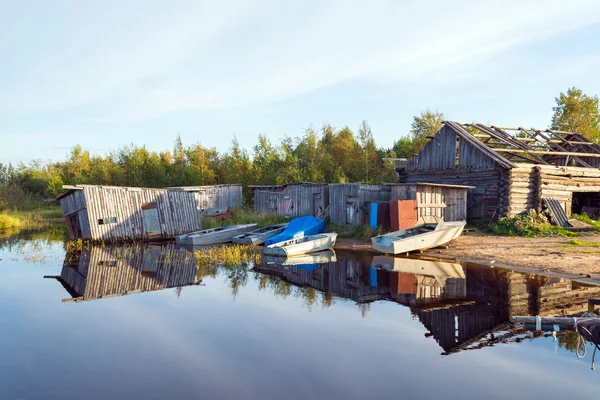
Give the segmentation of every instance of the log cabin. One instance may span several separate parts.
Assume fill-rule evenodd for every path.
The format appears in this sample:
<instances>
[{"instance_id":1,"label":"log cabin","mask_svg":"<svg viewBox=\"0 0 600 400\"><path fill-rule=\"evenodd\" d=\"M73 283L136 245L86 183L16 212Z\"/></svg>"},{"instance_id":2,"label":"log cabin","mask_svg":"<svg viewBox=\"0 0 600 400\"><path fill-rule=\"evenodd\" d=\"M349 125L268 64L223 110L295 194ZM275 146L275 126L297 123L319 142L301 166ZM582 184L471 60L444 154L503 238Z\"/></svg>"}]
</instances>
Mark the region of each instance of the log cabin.
<instances>
[{"instance_id":1,"label":"log cabin","mask_svg":"<svg viewBox=\"0 0 600 400\"><path fill-rule=\"evenodd\" d=\"M474 186L467 192L468 219L487 219L518 215L530 210L541 211L544 198L556 198L568 214L585 212L594 213L600 211L600 146L592 142L579 133L546 129L508 128L479 124L462 124L446 120L443 126L425 145L420 152L412 157L403 168L399 169L400 182L407 183L426 182Z\"/></svg>"}]
</instances>

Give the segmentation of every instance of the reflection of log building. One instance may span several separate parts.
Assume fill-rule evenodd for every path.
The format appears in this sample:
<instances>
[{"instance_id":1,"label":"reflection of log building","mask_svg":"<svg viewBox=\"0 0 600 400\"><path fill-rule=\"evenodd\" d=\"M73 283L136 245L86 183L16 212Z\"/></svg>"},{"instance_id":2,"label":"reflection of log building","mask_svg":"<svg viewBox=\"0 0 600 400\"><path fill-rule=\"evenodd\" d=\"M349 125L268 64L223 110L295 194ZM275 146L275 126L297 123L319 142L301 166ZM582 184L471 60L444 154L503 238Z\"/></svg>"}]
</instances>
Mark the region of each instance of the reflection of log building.
<instances>
[{"instance_id":1,"label":"reflection of log building","mask_svg":"<svg viewBox=\"0 0 600 400\"><path fill-rule=\"evenodd\" d=\"M309 270L292 266L263 263L255 268L258 272L277 276L293 285L306 286L360 303L382 300L394 301L410 307L413 313L447 354L482 345L480 339L489 338L490 333L502 331L508 327L509 317L516 315L573 315L587 310L587 299L600 297L600 287L593 287L560 279L543 277L466 263L460 264L377 256L357 256L351 253L338 253L336 262L322 264L317 268Z\"/></svg>"},{"instance_id":2,"label":"reflection of log building","mask_svg":"<svg viewBox=\"0 0 600 400\"><path fill-rule=\"evenodd\" d=\"M62 284L73 298L64 300L89 300L182 286L194 284L197 278L197 269L193 254L185 249L175 247L174 243L164 243L160 245L140 245L121 247L85 247L80 250L68 250L60 276L54 277Z\"/></svg>"}]
</instances>

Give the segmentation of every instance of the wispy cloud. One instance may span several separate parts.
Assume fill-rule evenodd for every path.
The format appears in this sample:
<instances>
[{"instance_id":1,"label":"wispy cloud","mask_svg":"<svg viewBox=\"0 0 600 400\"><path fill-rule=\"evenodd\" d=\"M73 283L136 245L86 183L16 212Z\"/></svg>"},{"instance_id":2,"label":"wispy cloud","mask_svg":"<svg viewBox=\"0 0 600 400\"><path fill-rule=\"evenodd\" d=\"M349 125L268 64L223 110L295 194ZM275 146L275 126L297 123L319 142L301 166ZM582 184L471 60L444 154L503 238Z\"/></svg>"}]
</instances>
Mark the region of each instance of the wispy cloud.
<instances>
[{"instance_id":1,"label":"wispy cloud","mask_svg":"<svg viewBox=\"0 0 600 400\"><path fill-rule=\"evenodd\" d=\"M0 110L60 110L82 107L91 108L94 118L121 121L136 121L154 118L176 111L217 109L274 102L359 78L380 81L425 80L437 77L446 82L453 79L470 79L464 70L493 65L493 58L512 47L552 36L565 31L600 21L600 9L594 1L508 1L500 2L446 1L416 2L350 2L346 1L283 3L272 1L241 1L234 3L192 2L186 7L172 7L172 3L140 2L64 3L60 6L41 5L36 15L26 6L16 7L0 22L0 59L13 61L0 67L0 81L7 90L0 91Z\"/></svg>"}]
</instances>

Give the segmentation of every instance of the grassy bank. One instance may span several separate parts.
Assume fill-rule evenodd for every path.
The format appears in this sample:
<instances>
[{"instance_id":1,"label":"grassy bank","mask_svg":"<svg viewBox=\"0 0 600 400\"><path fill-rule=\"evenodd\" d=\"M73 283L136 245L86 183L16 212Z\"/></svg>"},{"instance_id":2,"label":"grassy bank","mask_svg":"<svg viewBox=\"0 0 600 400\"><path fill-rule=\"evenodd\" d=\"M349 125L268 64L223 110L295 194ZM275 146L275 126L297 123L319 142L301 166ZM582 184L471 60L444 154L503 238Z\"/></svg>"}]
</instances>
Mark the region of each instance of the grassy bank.
<instances>
[{"instance_id":1,"label":"grassy bank","mask_svg":"<svg viewBox=\"0 0 600 400\"><path fill-rule=\"evenodd\" d=\"M526 214L508 218L502 218L498 220L487 223L474 225L478 228L498 235L507 236L540 237L550 237L554 236L569 237L574 237L583 234L589 234L590 231L584 232L575 231L551 224L546 216L532 211ZM600 221L596 221L592 219L587 215L573 215L572 218L576 219L589 224L592 232L600 233Z\"/></svg>"},{"instance_id":2,"label":"grassy bank","mask_svg":"<svg viewBox=\"0 0 600 400\"><path fill-rule=\"evenodd\" d=\"M55 206L53 207L46 207L33 210L28 210L24 211L20 210L5 210L0 212L0 232L4 231L37 230L42 229L54 223L50 220L61 218L62 216L62 210Z\"/></svg>"}]
</instances>

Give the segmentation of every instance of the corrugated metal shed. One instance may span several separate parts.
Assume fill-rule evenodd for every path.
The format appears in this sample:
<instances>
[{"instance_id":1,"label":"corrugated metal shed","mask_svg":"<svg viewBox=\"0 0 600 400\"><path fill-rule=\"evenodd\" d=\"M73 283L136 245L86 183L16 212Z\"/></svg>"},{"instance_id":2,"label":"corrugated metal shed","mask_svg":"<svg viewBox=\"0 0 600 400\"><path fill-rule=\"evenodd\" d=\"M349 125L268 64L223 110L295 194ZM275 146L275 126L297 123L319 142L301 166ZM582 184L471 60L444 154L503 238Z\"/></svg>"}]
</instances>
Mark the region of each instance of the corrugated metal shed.
<instances>
[{"instance_id":1,"label":"corrugated metal shed","mask_svg":"<svg viewBox=\"0 0 600 400\"><path fill-rule=\"evenodd\" d=\"M254 191L254 211L257 213L272 213L292 218L296 217L309 215L319 218L324 218L329 203L328 186L325 184L318 184L306 182L299 182L283 185L250 186Z\"/></svg>"}]
</instances>

